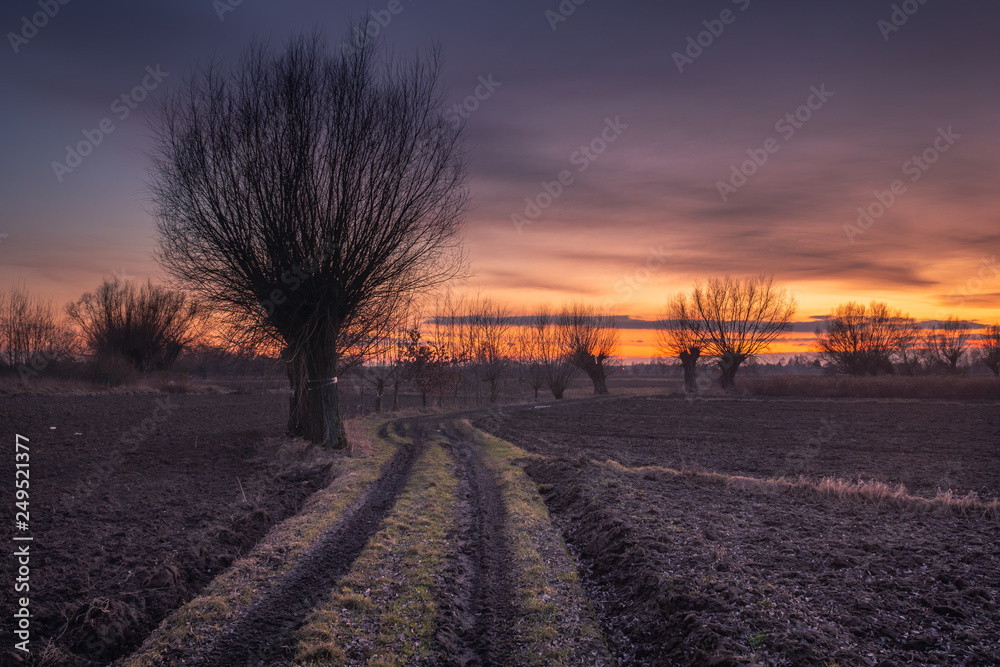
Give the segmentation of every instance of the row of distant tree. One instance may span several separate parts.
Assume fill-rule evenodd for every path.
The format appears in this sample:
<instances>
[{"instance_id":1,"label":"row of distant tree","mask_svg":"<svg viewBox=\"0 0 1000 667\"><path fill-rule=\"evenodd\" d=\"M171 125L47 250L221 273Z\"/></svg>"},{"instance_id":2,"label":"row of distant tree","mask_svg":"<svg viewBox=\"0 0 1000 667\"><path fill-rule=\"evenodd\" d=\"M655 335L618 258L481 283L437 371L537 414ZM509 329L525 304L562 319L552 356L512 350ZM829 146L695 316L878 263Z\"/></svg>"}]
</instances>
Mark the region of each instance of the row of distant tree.
<instances>
[{"instance_id":1,"label":"row of distant tree","mask_svg":"<svg viewBox=\"0 0 1000 667\"><path fill-rule=\"evenodd\" d=\"M280 49L265 43L252 45L235 66L205 65L163 100L153 127L149 189L157 230L156 260L181 291L111 278L61 311L31 298L22 286L6 291L0 304L0 355L26 379L85 354L96 361L97 375L107 379L117 363L142 373L169 367L187 347L213 340L219 348L260 353L284 360L290 386L289 430L324 446L341 447L346 443L337 378L349 369L360 369L376 386L379 400L408 382L425 398L472 389L483 400L494 399L512 376L561 397L574 373L586 374L597 393L607 392L607 374L619 352L619 332L615 316L580 303L521 315L488 299L445 301L423 308L414 305L454 279L469 275L462 247L464 216L470 201L465 127L453 125L445 107L440 52L399 59L364 31L353 49L335 49L319 34L295 37ZM787 330L796 302L767 278L719 278L673 299L660 327L662 354L678 357L694 390L699 358L715 360L723 387L732 387L739 369ZM834 367L845 372L883 373L915 351L901 317L847 304L833 316L821 336L822 352Z\"/></svg>"},{"instance_id":2,"label":"row of distant tree","mask_svg":"<svg viewBox=\"0 0 1000 667\"><path fill-rule=\"evenodd\" d=\"M816 331L818 355L829 371L858 376L900 373L910 375L920 372L958 372L962 361L981 362L996 375L1000 375L1000 326L994 324L978 335L973 324L952 317L925 330L912 318L882 302L873 302L867 305L851 302L838 306ZM732 386L736 372L742 363L767 349L787 328L795 305L784 292L775 290L767 278L741 280L715 279L689 293L676 294L669 302L658 324L657 349L662 356L678 358L683 367L687 389L695 392L699 359L706 355L715 358L721 371L721 382L724 387Z\"/></svg>"},{"instance_id":3,"label":"row of distant tree","mask_svg":"<svg viewBox=\"0 0 1000 667\"><path fill-rule=\"evenodd\" d=\"M1000 325L988 326L982 334L976 335L973 324L951 317L924 331L911 317L881 302L873 302L867 305L852 303L840 305L818 333L819 353L837 371L854 375L874 375L897 372L912 374L921 371L940 371L956 373L964 361L981 362L996 375L1000 375Z\"/></svg>"},{"instance_id":4,"label":"row of distant tree","mask_svg":"<svg viewBox=\"0 0 1000 667\"><path fill-rule=\"evenodd\" d=\"M17 372L24 381L37 376L51 367L76 363L86 357L105 368L112 360L141 373L170 368L182 351L200 339L205 333L206 310L185 294L148 282L141 284L115 277L104 280L95 291L84 294L60 313L50 302L32 296L22 283L0 292L0 367Z\"/></svg>"},{"instance_id":5,"label":"row of distant tree","mask_svg":"<svg viewBox=\"0 0 1000 667\"><path fill-rule=\"evenodd\" d=\"M608 393L607 377L620 363L620 334L617 317L582 303L521 313L488 297L456 298L448 295L422 305L402 301L379 319L380 327L346 333L342 341L337 374L353 371L375 387L377 410L385 409L389 392L396 408L401 387L408 385L421 395L423 404L462 394L481 402L496 402L504 388L514 383L529 387L537 398L543 389L560 399L576 376L587 376L596 394ZM284 358L293 392L309 391L293 368L295 356L264 341L249 341L184 293L163 286L112 277L58 312L51 304L31 296L22 284L0 292L0 364L27 379L38 375L51 365L90 360L91 375L99 376L120 364L139 374L169 369L184 350L217 350L216 359L224 359L226 350ZM795 300L766 277L712 279L670 299L657 325L657 351L661 357L679 361L688 391L698 390L697 375L707 359L717 368L721 386L733 387L738 370L763 352L787 330L795 309ZM977 334L971 324L952 318L924 331L911 317L875 301L868 305L849 303L838 306L817 331L817 351L827 370L854 375L959 371L963 363L980 362L1000 376L1000 326L994 325ZM289 429L296 432L300 426L294 410L289 417Z\"/></svg>"}]
</instances>

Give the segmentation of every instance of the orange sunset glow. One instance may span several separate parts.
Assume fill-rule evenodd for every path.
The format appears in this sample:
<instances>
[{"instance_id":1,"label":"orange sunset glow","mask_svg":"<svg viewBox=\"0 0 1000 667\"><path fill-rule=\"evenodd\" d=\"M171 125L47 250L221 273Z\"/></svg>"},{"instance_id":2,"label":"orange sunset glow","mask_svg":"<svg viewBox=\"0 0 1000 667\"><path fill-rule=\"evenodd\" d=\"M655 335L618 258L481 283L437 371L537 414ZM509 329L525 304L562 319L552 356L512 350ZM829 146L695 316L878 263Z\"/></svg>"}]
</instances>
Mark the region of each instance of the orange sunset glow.
<instances>
[{"instance_id":1,"label":"orange sunset glow","mask_svg":"<svg viewBox=\"0 0 1000 667\"><path fill-rule=\"evenodd\" d=\"M770 274L798 300L794 329L773 350L785 354L809 351L816 322L842 302L882 300L924 322L953 316L983 326L999 321L1000 274L996 176L1000 131L993 71L997 61L989 22L973 19L972 5L927 6L897 31L878 26L888 8L862 3L778 8L733 2L733 23L699 52L686 41L703 29L702 4L690 2L667 8L589 4L559 21L531 8L468 8L455 2L403 13L380 35L401 51L422 47L430 37L443 42L449 95L444 113L466 124L471 175L465 241L473 275L454 290L488 294L518 310L579 300L607 307L624 318L624 357L639 359L654 356L648 323L657 317L668 296L714 276ZM148 123L157 113L156 97L180 85L198 60L236 58L248 36L268 30L279 38L297 23L282 8L246 6L209 28L186 10L161 8L106 24L107 40L83 26L72 8L4 62L7 161L3 162L4 211L0 215L0 284L19 282L61 306L111 274L163 280L164 272L150 258L156 242L146 187ZM187 21L199 27L183 47L159 37L137 40L138 25ZM56 166L107 116L115 128L69 172ZM136 81L155 86L123 114L122 97L135 90ZM349 12L324 8L326 24L340 28ZM166 74L150 80L144 68L156 65Z\"/></svg>"}]
</instances>

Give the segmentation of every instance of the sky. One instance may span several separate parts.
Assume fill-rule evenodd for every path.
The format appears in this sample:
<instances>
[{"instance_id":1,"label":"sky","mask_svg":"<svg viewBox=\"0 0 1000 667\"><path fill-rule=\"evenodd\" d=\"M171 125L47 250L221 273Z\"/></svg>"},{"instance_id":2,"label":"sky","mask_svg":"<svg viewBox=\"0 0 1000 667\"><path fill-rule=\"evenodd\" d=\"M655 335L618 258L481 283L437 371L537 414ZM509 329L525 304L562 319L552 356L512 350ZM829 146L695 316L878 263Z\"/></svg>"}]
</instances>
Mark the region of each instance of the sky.
<instances>
[{"instance_id":1,"label":"sky","mask_svg":"<svg viewBox=\"0 0 1000 667\"><path fill-rule=\"evenodd\" d=\"M519 309L583 299L628 318L623 331L626 357L651 356L649 321L655 319L669 295L713 276L769 273L798 300L795 331L776 349L789 352L808 350L817 321L842 302L883 300L923 321L953 316L984 324L1000 321L1000 175L999 4L976 0L798 2L757 0L673 1L554 0L493 2L410 0L351 2L232 0L175 0L168 2L9 0L0 10L0 143L0 287L19 281L60 306L97 286L105 275L163 278L151 255L157 242L148 191L149 122L157 110L157 100L210 60L235 61L254 37L280 44L296 33L320 29L335 44L345 37L350 22L367 16L370 30L403 58L438 43L444 49L448 112L461 114L468 125L471 201L465 238L474 274L461 289L484 292Z\"/></svg>"}]
</instances>

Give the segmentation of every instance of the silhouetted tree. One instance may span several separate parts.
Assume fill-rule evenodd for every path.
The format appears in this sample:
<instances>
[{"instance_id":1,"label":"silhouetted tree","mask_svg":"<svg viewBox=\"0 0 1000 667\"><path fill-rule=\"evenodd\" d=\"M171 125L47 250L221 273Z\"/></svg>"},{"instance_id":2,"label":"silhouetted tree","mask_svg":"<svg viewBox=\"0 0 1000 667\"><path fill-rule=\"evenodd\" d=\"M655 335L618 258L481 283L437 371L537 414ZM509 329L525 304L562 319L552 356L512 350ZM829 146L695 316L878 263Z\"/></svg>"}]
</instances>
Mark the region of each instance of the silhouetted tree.
<instances>
[{"instance_id":1,"label":"silhouetted tree","mask_svg":"<svg viewBox=\"0 0 1000 667\"><path fill-rule=\"evenodd\" d=\"M851 375L875 375L894 372L893 361L901 358L918 337L918 327L912 319L882 302L873 302L867 306L852 302L838 306L822 327L817 329L817 346L821 357L827 361L834 370Z\"/></svg>"},{"instance_id":2,"label":"silhouetted tree","mask_svg":"<svg viewBox=\"0 0 1000 667\"><path fill-rule=\"evenodd\" d=\"M450 363L444 347L423 337L419 329L415 328L406 332L407 336L403 345L402 356L405 366L406 377L410 379L421 395L422 407L428 408L427 399L428 395L440 390L448 381L450 375L448 367Z\"/></svg>"},{"instance_id":3,"label":"silhouetted tree","mask_svg":"<svg viewBox=\"0 0 1000 667\"><path fill-rule=\"evenodd\" d=\"M490 386L490 402L496 402L501 381L507 376L513 363L511 356L512 349L510 335L512 326L511 313L507 307L488 298L477 299L470 304L465 315L468 325L471 357L481 380Z\"/></svg>"},{"instance_id":4,"label":"silhouetted tree","mask_svg":"<svg viewBox=\"0 0 1000 667\"><path fill-rule=\"evenodd\" d=\"M1000 377L1000 325L993 325L988 327L981 340L977 352L977 359L994 373L994 375Z\"/></svg>"},{"instance_id":5,"label":"silhouetted tree","mask_svg":"<svg viewBox=\"0 0 1000 667\"><path fill-rule=\"evenodd\" d=\"M940 322L939 326L929 331L926 336L925 343L928 352L932 360L945 366L953 373L958 371L958 363L969 348L972 335L972 330L970 324L950 316L946 321Z\"/></svg>"},{"instance_id":6,"label":"silhouetted tree","mask_svg":"<svg viewBox=\"0 0 1000 667\"><path fill-rule=\"evenodd\" d=\"M739 278L728 277L710 279L705 285L697 285L692 292L690 309L692 316L701 320L703 346L702 351L716 357L721 371L720 383L723 388L733 388L738 368L749 358L767 350L774 341L789 328L796 306L795 300L785 289L774 286L772 277L764 276Z\"/></svg>"},{"instance_id":7,"label":"silhouetted tree","mask_svg":"<svg viewBox=\"0 0 1000 667\"><path fill-rule=\"evenodd\" d=\"M17 370L23 380L35 376L53 360L67 361L76 350L76 340L72 333L60 319L49 301L45 301L30 294L23 283L18 283L0 292L0 367L6 366Z\"/></svg>"},{"instance_id":8,"label":"silhouetted tree","mask_svg":"<svg viewBox=\"0 0 1000 667\"><path fill-rule=\"evenodd\" d=\"M606 381L609 367L615 363L619 347L619 328L616 318L610 314L580 303L576 303L568 306L560 312L557 324L567 359L588 375L594 385L594 394L609 394Z\"/></svg>"},{"instance_id":9,"label":"silhouetted tree","mask_svg":"<svg viewBox=\"0 0 1000 667\"><path fill-rule=\"evenodd\" d=\"M692 393L697 391L696 379L697 367L704 343L704 325L700 317L694 312L693 305L686 294L678 294L671 298L661 317L656 323L656 348L659 354L668 357L678 357L682 365L686 391Z\"/></svg>"},{"instance_id":10,"label":"silhouetted tree","mask_svg":"<svg viewBox=\"0 0 1000 667\"><path fill-rule=\"evenodd\" d=\"M117 356L124 359L135 369L142 372L169 368L183 349L197 338L202 308L185 294L148 281L139 287L134 282L115 277L104 280L95 291L86 293L77 301L68 305L66 311L71 321L78 326L89 349L99 358Z\"/></svg>"},{"instance_id":11,"label":"silhouetted tree","mask_svg":"<svg viewBox=\"0 0 1000 667\"><path fill-rule=\"evenodd\" d=\"M401 308L397 311L396 320L391 326L390 335L380 335L369 356L368 363L364 368L364 375L374 386L376 394L375 405L376 414L384 411L384 394L390 384L394 387L393 410L398 409L398 382L405 369L404 353L408 340L407 333L410 329L410 308Z\"/></svg>"},{"instance_id":12,"label":"silhouetted tree","mask_svg":"<svg viewBox=\"0 0 1000 667\"><path fill-rule=\"evenodd\" d=\"M533 392L533 397L538 400L540 390L546 383L546 368L541 337L545 334L544 327L539 328L535 325L533 316L519 316L520 325L515 328L514 341L519 380L525 382Z\"/></svg>"},{"instance_id":13,"label":"silhouetted tree","mask_svg":"<svg viewBox=\"0 0 1000 667\"><path fill-rule=\"evenodd\" d=\"M156 133L159 149L154 161L153 188L160 239L158 259L176 279L197 293L250 342L285 348L292 375L293 403L306 403L297 427L312 441L341 447L345 442L336 377L366 354L380 335L387 335L401 296L425 291L462 273L460 231L468 197L461 128L454 128L445 115L440 84L441 63L437 52L405 62L391 61L374 41L365 38L353 49L331 54L323 39L299 37L280 54L263 45L251 46L238 67L227 73L212 65L196 74L166 105Z\"/></svg>"},{"instance_id":14,"label":"silhouetted tree","mask_svg":"<svg viewBox=\"0 0 1000 667\"><path fill-rule=\"evenodd\" d=\"M563 314L554 314L546 308L540 308L532 316L530 325L536 356L544 371L544 383L556 399L563 399L566 390L578 371L578 367L572 363L569 357L568 327L566 327Z\"/></svg>"}]
</instances>

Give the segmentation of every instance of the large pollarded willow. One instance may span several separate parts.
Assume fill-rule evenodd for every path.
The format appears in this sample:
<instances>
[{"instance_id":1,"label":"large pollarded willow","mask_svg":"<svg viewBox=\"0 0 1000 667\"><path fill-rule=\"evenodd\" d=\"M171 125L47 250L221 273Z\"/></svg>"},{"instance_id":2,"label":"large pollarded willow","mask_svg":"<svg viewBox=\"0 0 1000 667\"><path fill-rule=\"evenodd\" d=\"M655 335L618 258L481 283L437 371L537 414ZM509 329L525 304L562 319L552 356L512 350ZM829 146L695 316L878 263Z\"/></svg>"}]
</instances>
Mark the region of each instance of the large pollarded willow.
<instances>
[{"instance_id":1,"label":"large pollarded willow","mask_svg":"<svg viewBox=\"0 0 1000 667\"><path fill-rule=\"evenodd\" d=\"M721 372L720 385L726 389L734 387L736 374L741 364L751 357L767 350L772 343L790 327L790 320L796 309L795 299L784 289L774 286L772 277L762 276L737 278L728 276L724 278L713 278L703 285L697 285L691 293L691 316L700 321L701 350L717 358Z\"/></svg>"},{"instance_id":2,"label":"large pollarded willow","mask_svg":"<svg viewBox=\"0 0 1000 667\"><path fill-rule=\"evenodd\" d=\"M468 197L463 132L445 120L440 82L441 62L437 51L402 62L390 60L371 39L332 54L321 37L294 38L281 53L261 44L251 46L237 67L228 70L214 65L201 70L164 104L161 122L156 125L151 187L159 232L158 259L174 278L217 310L248 341L283 345L293 387L290 425L313 441L339 447L345 440L335 379L347 353L360 355L387 331L395 307L407 297L453 278L463 270L460 233Z\"/></svg>"}]
</instances>

